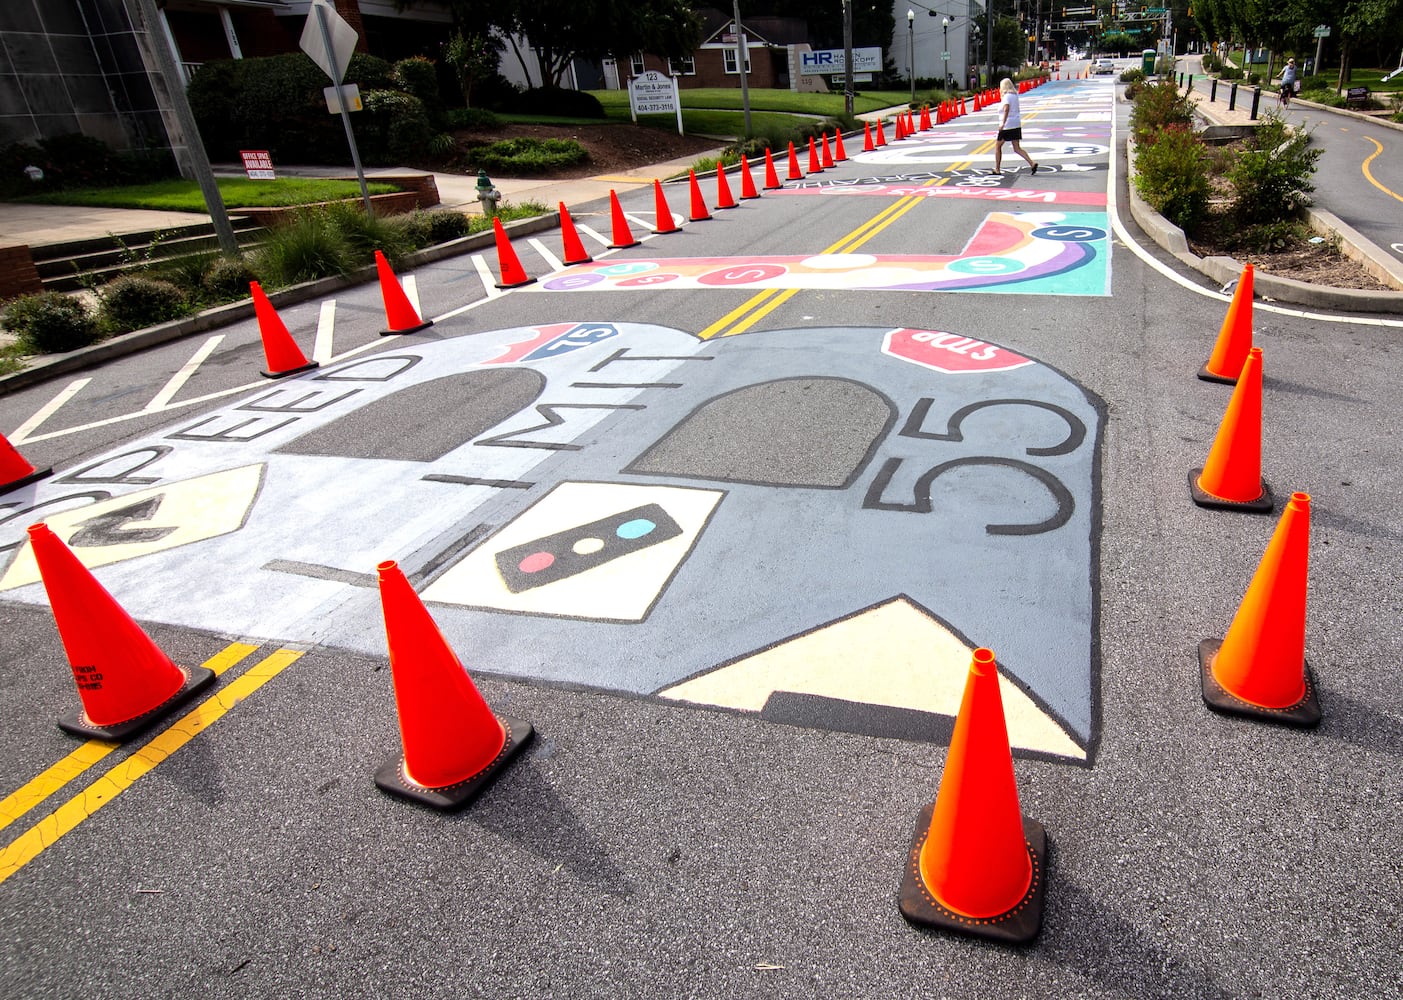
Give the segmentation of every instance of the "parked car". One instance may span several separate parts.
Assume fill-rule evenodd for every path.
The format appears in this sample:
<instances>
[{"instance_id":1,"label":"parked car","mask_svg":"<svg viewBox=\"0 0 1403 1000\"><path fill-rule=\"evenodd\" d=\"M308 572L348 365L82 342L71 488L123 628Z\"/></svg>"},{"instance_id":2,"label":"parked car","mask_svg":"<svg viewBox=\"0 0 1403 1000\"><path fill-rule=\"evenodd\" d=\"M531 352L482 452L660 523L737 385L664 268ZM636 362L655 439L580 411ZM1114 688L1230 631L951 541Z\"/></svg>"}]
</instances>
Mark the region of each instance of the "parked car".
<instances>
[{"instance_id":1,"label":"parked car","mask_svg":"<svg viewBox=\"0 0 1403 1000\"><path fill-rule=\"evenodd\" d=\"M1110 59L1104 58L1099 58L1092 65L1092 72L1097 75L1114 74L1115 70L1114 64Z\"/></svg>"}]
</instances>

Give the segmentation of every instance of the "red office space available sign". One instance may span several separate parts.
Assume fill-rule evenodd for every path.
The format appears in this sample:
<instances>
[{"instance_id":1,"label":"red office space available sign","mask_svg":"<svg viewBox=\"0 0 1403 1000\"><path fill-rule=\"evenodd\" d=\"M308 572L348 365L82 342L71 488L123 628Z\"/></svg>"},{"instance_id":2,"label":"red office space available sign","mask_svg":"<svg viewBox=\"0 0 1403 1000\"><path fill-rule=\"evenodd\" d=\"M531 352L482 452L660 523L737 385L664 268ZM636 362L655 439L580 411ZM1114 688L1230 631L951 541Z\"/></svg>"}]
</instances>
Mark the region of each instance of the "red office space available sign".
<instances>
[{"instance_id":1,"label":"red office space available sign","mask_svg":"<svg viewBox=\"0 0 1403 1000\"><path fill-rule=\"evenodd\" d=\"M1031 360L1001 347L980 340L944 332L899 328L886 333L883 345L883 353L944 373L953 374L1002 371L1010 370L1033 364Z\"/></svg>"},{"instance_id":2,"label":"red office space available sign","mask_svg":"<svg viewBox=\"0 0 1403 1000\"><path fill-rule=\"evenodd\" d=\"M247 175L251 179L276 179L274 170L269 151L265 150L247 150L239 152Z\"/></svg>"}]
</instances>

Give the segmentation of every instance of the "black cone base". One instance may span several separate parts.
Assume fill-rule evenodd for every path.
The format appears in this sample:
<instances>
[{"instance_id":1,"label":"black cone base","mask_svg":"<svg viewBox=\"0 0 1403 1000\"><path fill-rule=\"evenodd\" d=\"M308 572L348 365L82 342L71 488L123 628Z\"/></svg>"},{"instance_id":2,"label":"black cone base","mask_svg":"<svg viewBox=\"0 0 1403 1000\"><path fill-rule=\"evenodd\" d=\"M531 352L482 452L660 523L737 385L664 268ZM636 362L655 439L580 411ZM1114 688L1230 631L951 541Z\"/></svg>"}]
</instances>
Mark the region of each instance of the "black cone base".
<instances>
[{"instance_id":1,"label":"black cone base","mask_svg":"<svg viewBox=\"0 0 1403 1000\"><path fill-rule=\"evenodd\" d=\"M53 472L52 467L41 470L37 469L29 474L7 483L0 483L0 494L5 493L51 476Z\"/></svg>"},{"instance_id":2,"label":"black cone base","mask_svg":"<svg viewBox=\"0 0 1403 1000\"><path fill-rule=\"evenodd\" d=\"M397 757L385 763L375 773L375 784L385 792L442 810L451 810L464 806L482 792L508 764L534 737L534 729L529 723L504 716L496 716L506 731L506 741L501 751L483 770L465 780L449 786L433 789L406 778L403 757Z\"/></svg>"},{"instance_id":3,"label":"black cone base","mask_svg":"<svg viewBox=\"0 0 1403 1000\"><path fill-rule=\"evenodd\" d=\"M1274 508L1274 498L1267 483L1263 480L1261 484L1262 492L1261 497L1248 501L1234 501L1218 497L1205 491L1199 485L1199 480L1204 469L1200 468L1191 470L1188 477L1191 496L1195 503L1203 507L1254 513L1271 513Z\"/></svg>"},{"instance_id":4,"label":"black cone base","mask_svg":"<svg viewBox=\"0 0 1403 1000\"><path fill-rule=\"evenodd\" d=\"M58 726L66 732L84 738L121 742L144 731L188 704L214 683L216 676L213 671L203 667L182 668L187 680L171 698L145 713L122 723L100 726L89 721L83 711L58 719Z\"/></svg>"},{"instance_id":5,"label":"black cone base","mask_svg":"<svg viewBox=\"0 0 1403 1000\"><path fill-rule=\"evenodd\" d=\"M1048 840L1044 827L1035 820L1023 816L1023 829L1032 865L1032 879L1028 891L1011 910L1001 915L980 919L963 916L943 906L926 887L920 874L919 861L921 849L927 837L934 808L933 802L925 807L918 818L916 832L908 856L899 897L899 910L908 921L981 937L1002 943L1019 944L1033 940L1040 931L1046 889Z\"/></svg>"},{"instance_id":6,"label":"black cone base","mask_svg":"<svg viewBox=\"0 0 1403 1000\"><path fill-rule=\"evenodd\" d=\"M381 336L387 336L411 334L432 326L434 321L428 320L415 325L400 329L388 330L383 330L379 332Z\"/></svg>"},{"instance_id":7,"label":"black cone base","mask_svg":"<svg viewBox=\"0 0 1403 1000\"><path fill-rule=\"evenodd\" d=\"M1314 728L1323 719L1315 682L1309 663L1305 664L1305 695L1297 704L1281 709L1273 709L1255 705L1238 698L1222 687L1214 676L1211 667L1223 640L1216 639L1204 639L1199 644L1202 698L1209 708L1222 714L1233 715L1301 728Z\"/></svg>"},{"instance_id":8,"label":"black cone base","mask_svg":"<svg viewBox=\"0 0 1403 1000\"><path fill-rule=\"evenodd\" d=\"M1202 380L1219 384L1232 385L1236 385L1238 380L1235 376L1223 376L1210 371L1206 364L1205 364L1196 377Z\"/></svg>"},{"instance_id":9,"label":"black cone base","mask_svg":"<svg viewBox=\"0 0 1403 1000\"><path fill-rule=\"evenodd\" d=\"M319 362L314 361L310 361L300 366L277 372L272 372L265 370L259 371L263 377L271 379L277 379L287 377L315 369L319 368Z\"/></svg>"},{"instance_id":10,"label":"black cone base","mask_svg":"<svg viewBox=\"0 0 1403 1000\"><path fill-rule=\"evenodd\" d=\"M624 249L640 245L641 241L635 239L634 241L623 243L615 242L611 242L608 246L609 249Z\"/></svg>"},{"instance_id":11,"label":"black cone base","mask_svg":"<svg viewBox=\"0 0 1403 1000\"><path fill-rule=\"evenodd\" d=\"M495 287L499 289L509 289L528 285L537 281L536 277L528 277L523 280L506 283L501 282L495 283Z\"/></svg>"}]
</instances>

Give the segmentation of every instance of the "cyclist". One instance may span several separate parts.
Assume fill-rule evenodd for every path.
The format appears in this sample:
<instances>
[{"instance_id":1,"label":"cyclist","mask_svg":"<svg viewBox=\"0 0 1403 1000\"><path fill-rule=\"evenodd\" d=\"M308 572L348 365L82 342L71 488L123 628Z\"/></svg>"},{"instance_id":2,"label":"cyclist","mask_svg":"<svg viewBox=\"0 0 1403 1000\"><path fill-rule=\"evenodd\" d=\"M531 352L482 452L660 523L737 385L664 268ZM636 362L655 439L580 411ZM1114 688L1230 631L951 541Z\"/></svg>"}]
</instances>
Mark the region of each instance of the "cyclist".
<instances>
[{"instance_id":1,"label":"cyclist","mask_svg":"<svg viewBox=\"0 0 1403 1000\"><path fill-rule=\"evenodd\" d=\"M1281 79L1281 86L1279 94L1279 102L1282 107L1289 107L1290 101L1296 90L1297 84L1297 75L1295 61L1292 57L1284 68Z\"/></svg>"}]
</instances>

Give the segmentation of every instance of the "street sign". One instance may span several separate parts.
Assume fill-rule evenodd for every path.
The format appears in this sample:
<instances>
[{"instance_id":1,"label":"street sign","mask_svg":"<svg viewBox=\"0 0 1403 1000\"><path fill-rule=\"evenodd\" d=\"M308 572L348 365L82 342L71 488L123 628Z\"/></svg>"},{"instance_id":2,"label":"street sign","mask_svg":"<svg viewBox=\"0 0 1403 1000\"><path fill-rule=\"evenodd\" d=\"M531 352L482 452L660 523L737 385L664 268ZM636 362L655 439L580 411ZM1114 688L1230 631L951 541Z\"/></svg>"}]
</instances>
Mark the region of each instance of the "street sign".
<instances>
[{"instance_id":1,"label":"street sign","mask_svg":"<svg viewBox=\"0 0 1403 1000\"><path fill-rule=\"evenodd\" d=\"M299 44L301 49L336 83L340 83L344 76L358 39L355 29L325 0L315 0L313 6L323 8L327 32L322 32L313 16L307 18Z\"/></svg>"},{"instance_id":2,"label":"street sign","mask_svg":"<svg viewBox=\"0 0 1403 1000\"><path fill-rule=\"evenodd\" d=\"M328 111L333 114L339 114L344 106L345 110L353 112L363 110L363 105L357 84L346 84L339 87L335 86L324 88L323 92L327 103Z\"/></svg>"},{"instance_id":3,"label":"street sign","mask_svg":"<svg viewBox=\"0 0 1403 1000\"><path fill-rule=\"evenodd\" d=\"M1315 27L1313 34L1314 37L1321 38L1330 37L1331 33L1331 26L1323 25Z\"/></svg>"},{"instance_id":4,"label":"street sign","mask_svg":"<svg viewBox=\"0 0 1403 1000\"><path fill-rule=\"evenodd\" d=\"M629 81L629 95L631 116L635 122L639 114L660 114L671 113L676 115L678 134L684 134L679 94L676 80L657 71L649 70Z\"/></svg>"},{"instance_id":5,"label":"street sign","mask_svg":"<svg viewBox=\"0 0 1403 1000\"><path fill-rule=\"evenodd\" d=\"M841 49L800 52L800 75L811 75L845 74L846 70L845 52ZM882 51L880 47L853 48L853 73L864 72L879 73L882 69Z\"/></svg>"}]
</instances>

